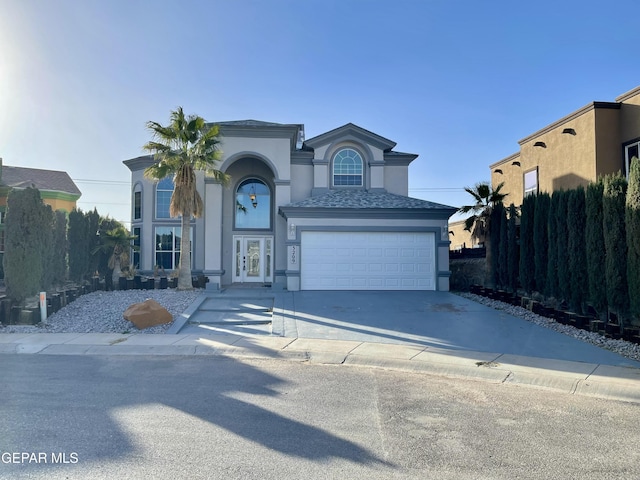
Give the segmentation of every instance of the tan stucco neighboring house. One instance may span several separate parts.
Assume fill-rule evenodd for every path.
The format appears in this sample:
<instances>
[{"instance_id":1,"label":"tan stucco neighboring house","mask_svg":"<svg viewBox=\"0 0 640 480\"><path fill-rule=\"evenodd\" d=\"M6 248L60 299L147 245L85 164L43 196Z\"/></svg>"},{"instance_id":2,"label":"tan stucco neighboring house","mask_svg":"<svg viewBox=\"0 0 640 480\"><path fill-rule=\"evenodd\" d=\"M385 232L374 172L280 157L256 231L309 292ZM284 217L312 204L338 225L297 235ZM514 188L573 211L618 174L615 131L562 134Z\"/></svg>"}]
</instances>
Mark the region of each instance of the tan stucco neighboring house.
<instances>
[{"instance_id":1,"label":"tan stucco neighboring house","mask_svg":"<svg viewBox=\"0 0 640 480\"><path fill-rule=\"evenodd\" d=\"M505 184L502 191L509 194L508 202L520 206L525 194L575 188L596 180L601 176L619 171L628 175L629 160L638 154L640 143L640 86L616 98L614 102L593 102L545 127L519 141L519 151L491 165L491 183L494 188L501 183Z\"/></svg>"},{"instance_id":2,"label":"tan stucco neighboring house","mask_svg":"<svg viewBox=\"0 0 640 480\"><path fill-rule=\"evenodd\" d=\"M243 120L217 123L220 127L223 154L218 168L232 177L228 188L198 172L197 187L205 203L204 217L192 220L192 269L207 276L211 285L223 286L233 284L275 285L292 290L449 290L448 220L456 208L408 197L408 168L418 155L396 151L394 142L351 123L304 141L304 125ZM141 271L151 271L157 266L169 270L175 269L179 263L180 219L169 217L168 207L173 187L171 178L153 184L143 177L144 169L153 163L152 157L144 156L124 161L132 175L132 230L140 247L132 259Z\"/></svg>"}]
</instances>

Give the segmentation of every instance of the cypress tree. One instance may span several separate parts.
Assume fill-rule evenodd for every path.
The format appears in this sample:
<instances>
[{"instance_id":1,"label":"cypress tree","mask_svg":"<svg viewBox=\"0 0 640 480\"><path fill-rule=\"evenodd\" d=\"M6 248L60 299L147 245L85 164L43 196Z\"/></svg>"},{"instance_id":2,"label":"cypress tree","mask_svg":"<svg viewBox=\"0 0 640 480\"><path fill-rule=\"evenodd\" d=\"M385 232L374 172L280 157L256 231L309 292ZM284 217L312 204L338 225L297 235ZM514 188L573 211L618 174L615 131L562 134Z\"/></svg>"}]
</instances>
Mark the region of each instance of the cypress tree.
<instances>
[{"instance_id":1,"label":"cypress tree","mask_svg":"<svg viewBox=\"0 0 640 480\"><path fill-rule=\"evenodd\" d=\"M72 280L76 281L80 281L86 272L89 260L89 252L86 245L87 241L86 237L87 227L87 220L81 209L73 209L69 216L68 241L68 249L69 275Z\"/></svg>"},{"instance_id":2,"label":"cypress tree","mask_svg":"<svg viewBox=\"0 0 640 480\"><path fill-rule=\"evenodd\" d=\"M67 252L68 248L67 235L67 217L65 213L61 211L56 211L54 219L53 264L53 283L59 285L63 284L67 276Z\"/></svg>"},{"instance_id":3,"label":"cypress tree","mask_svg":"<svg viewBox=\"0 0 640 480\"><path fill-rule=\"evenodd\" d=\"M537 290L541 293L546 292L546 284L548 264L548 222L549 208L551 199L548 193L541 193L536 196L536 202L534 214L533 239L533 246L535 254L534 262L535 270L535 282Z\"/></svg>"},{"instance_id":4,"label":"cypress tree","mask_svg":"<svg viewBox=\"0 0 640 480\"><path fill-rule=\"evenodd\" d=\"M567 216L568 238L568 255L570 276L571 280L569 284L570 288L570 305L573 311L580 313L584 313L584 304L587 298L588 282L588 277L586 263L585 226L586 221L585 200L585 195L584 188L581 186L570 192L568 202Z\"/></svg>"},{"instance_id":5,"label":"cypress tree","mask_svg":"<svg viewBox=\"0 0 640 480\"><path fill-rule=\"evenodd\" d=\"M547 296L552 297L559 297L559 286L557 265L558 251L558 244L557 226L556 213L559 207L561 192L557 191L552 193L551 200L549 204L548 219L548 252L547 275L545 291Z\"/></svg>"},{"instance_id":6,"label":"cypress tree","mask_svg":"<svg viewBox=\"0 0 640 480\"><path fill-rule=\"evenodd\" d=\"M517 217L517 210L513 202L509 207L508 232L507 231L508 241L508 250L507 254L508 258L508 287L513 292L517 291L518 284L519 264L519 247L517 241L517 227L516 223Z\"/></svg>"},{"instance_id":7,"label":"cypress tree","mask_svg":"<svg viewBox=\"0 0 640 480\"><path fill-rule=\"evenodd\" d=\"M606 258L605 265L605 272L607 291L607 301L610 309L619 314L624 314L627 310L629 305L626 262L627 258L627 242L625 226L625 206L627 183L625 178L620 174L606 176L604 180L603 207L603 221Z\"/></svg>"},{"instance_id":8,"label":"cypress tree","mask_svg":"<svg viewBox=\"0 0 640 480\"><path fill-rule=\"evenodd\" d=\"M34 188L27 188L23 190L13 190L8 194L5 233L5 251L4 258L5 282L8 296L18 303L23 302L26 298L39 292L43 273L42 248L41 216L42 202L39 191Z\"/></svg>"},{"instance_id":9,"label":"cypress tree","mask_svg":"<svg viewBox=\"0 0 640 480\"><path fill-rule=\"evenodd\" d=\"M601 178L598 182L589 184L586 190L586 212L585 235L586 252L588 279L588 298L594 309L603 317L607 308L607 299L605 275L605 250L603 226L603 192L604 186Z\"/></svg>"},{"instance_id":10,"label":"cypress tree","mask_svg":"<svg viewBox=\"0 0 640 480\"><path fill-rule=\"evenodd\" d=\"M570 286L571 278L568 257L568 244L567 213L568 199L569 193L566 191L560 191L558 201L557 208L555 212L556 228L557 256L556 260L557 264L558 292L558 296L566 301L569 301L570 293Z\"/></svg>"},{"instance_id":11,"label":"cypress tree","mask_svg":"<svg viewBox=\"0 0 640 480\"><path fill-rule=\"evenodd\" d=\"M51 207L41 202L38 211L37 219L39 232L38 233L39 256L42 263L42 274L40 282L40 290L49 290L53 284L55 257L54 246L54 214Z\"/></svg>"},{"instance_id":12,"label":"cypress tree","mask_svg":"<svg viewBox=\"0 0 640 480\"><path fill-rule=\"evenodd\" d=\"M520 264L519 273L521 286L527 292L531 292L535 290L535 276L534 278L535 268L534 261L535 255L533 241L533 224L535 212L535 196L529 195L523 199L521 211L520 242Z\"/></svg>"},{"instance_id":13,"label":"cypress tree","mask_svg":"<svg viewBox=\"0 0 640 480\"><path fill-rule=\"evenodd\" d=\"M506 211L501 204L500 211L500 233L498 255L498 277L499 285L505 290L508 286L508 231Z\"/></svg>"},{"instance_id":14,"label":"cypress tree","mask_svg":"<svg viewBox=\"0 0 640 480\"><path fill-rule=\"evenodd\" d=\"M626 195L626 209L625 218L626 222L627 256L627 272L630 313L637 318L640 317L640 161L635 156L631 162L628 187Z\"/></svg>"},{"instance_id":15,"label":"cypress tree","mask_svg":"<svg viewBox=\"0 0 640 480\"><path fill-rule=\"evenodd\" d=\"M489 232L490 238L489 247L491 250L490 261L491 259L490 268L490 279L491 285L499 285L499 253L500 235L501 217L504 211L503 204L498 202L494 206L491 211L489 222L490 228Z\"/></svg>"}]
</instances>

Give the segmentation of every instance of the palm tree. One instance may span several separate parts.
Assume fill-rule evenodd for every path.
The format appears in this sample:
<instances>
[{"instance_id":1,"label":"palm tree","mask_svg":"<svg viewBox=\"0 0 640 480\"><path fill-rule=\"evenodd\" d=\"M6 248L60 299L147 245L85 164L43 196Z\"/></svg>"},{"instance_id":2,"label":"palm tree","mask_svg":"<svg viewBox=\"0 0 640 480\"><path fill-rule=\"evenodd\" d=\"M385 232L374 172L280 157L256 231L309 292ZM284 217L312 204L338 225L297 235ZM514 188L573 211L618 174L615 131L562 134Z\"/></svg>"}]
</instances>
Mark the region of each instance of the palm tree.
<instances>
[{"instance_id":1,"label":"palm tree","mask_svg":"<svg viewBox=\"0 0 640 480\"><path fill-rule=\"evenodd\" d=\"M152 134L153 140L144 145L144 149L153 153L156 163L147 168L144 173L146 178L157 181L172 176L174 183L174 189L170 203L170 215L174 217L181 216L182 236L179 267L178 290L192 290L191 269L191 243L190 239L191 217L201 217L204 208L202 199L196 188L196 171L203 171L205 175L212 177L224 184L228 183L229 177L215 168L221 154L219 132L218 126L207 124L203 118L195 115L185 116L181 106L176 110L171 112L169 125L165 126L150 120L146 125Z\"/></svg>"},{"instance_id":2,"label":"palm tree","mask_svg":"<svg viewBox=\"0 0 640 480\"><path fill-rule=\"evenodd\" d=\"M137 237L131 235L122 225L113 229L107 231L102 234L100 240L101 244L93 250L92 254L102 251L110 255L108 262L108 267L113 270L112 276L112 280L114 288L118 285L119 277L121 276L122 268L129 265L129 250L132 248L131 241Z\"/></svg>"},{"instance_id":3,"label":"palm tree","mask_svg":"<svg viewBox=\"0 0 640 480\"><path fill-rule=\"evenodd\" d=\"M501 204L508 194L500 192L505 182L500 183L494 190L488 182L482 182L475 185L473 188L465 187L465 191L469 193L476 202L472 205L462 206L457 212L464 214L472 213L465 221L465 230L470 231L472 236L480 241L484 242L486 253L486 259L489 284L493 284L492 280L491 268L492 264L490 235L491 225L491 215L496 205Z\"/></svg>"}]
</instances>

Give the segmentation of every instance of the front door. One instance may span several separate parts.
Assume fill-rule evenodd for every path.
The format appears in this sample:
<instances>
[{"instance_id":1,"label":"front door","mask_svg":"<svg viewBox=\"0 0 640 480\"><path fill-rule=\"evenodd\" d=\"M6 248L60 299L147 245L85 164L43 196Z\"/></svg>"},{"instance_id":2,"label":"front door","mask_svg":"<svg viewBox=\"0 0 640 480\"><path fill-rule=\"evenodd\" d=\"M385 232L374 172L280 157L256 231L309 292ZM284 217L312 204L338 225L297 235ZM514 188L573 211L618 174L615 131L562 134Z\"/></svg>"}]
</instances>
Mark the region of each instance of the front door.
<instances>
[{"instance_id":1,"label":"front door","mask_svg":"<svg viewBox=\"0 0 640 480\"><path fill-rule=\"evenodd\" d=\"M267 236L234 236L234 264L233 281L237 283L253 282L256 283L271 283L273 276L273 237Z\"/></svg>"}]
</instances>

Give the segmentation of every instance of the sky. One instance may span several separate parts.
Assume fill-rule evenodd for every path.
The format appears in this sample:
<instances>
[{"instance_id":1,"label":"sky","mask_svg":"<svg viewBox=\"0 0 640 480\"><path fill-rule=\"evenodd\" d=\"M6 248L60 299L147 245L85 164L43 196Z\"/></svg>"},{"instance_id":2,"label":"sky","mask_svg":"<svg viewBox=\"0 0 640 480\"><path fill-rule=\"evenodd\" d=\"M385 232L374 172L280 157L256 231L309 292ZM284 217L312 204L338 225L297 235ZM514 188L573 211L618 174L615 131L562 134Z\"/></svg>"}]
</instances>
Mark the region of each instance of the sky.
<instances>
[{"instance_id":1,"label":"sky","mask_svg":"<svg viewBox=\"0 0 640 480\"><path fill-rule=\"evenodd\" d=\"M67 171L83 193L77 206L130 223L130 172L122 161L144 154L142 147L150 138L146 121L168 122L170 111L179 106L212 122L248 119L282 123L303 123L307 139L351 122L397 143L396 150L420 155L409 167L409 196L458 207L471 202L463 187L490 180L489 165L519 151L518 141L593 101L609 101L640 85L638 1L553 0L518 1L439 0L0 0L0 155L5 165Z\"/></svg>"}]
</instances>

